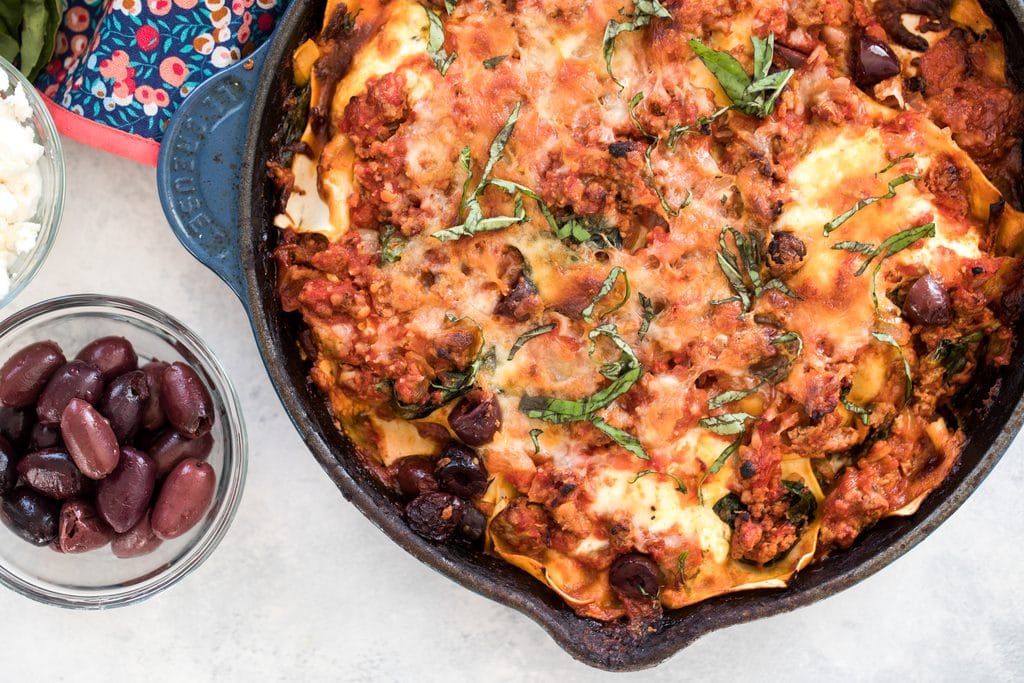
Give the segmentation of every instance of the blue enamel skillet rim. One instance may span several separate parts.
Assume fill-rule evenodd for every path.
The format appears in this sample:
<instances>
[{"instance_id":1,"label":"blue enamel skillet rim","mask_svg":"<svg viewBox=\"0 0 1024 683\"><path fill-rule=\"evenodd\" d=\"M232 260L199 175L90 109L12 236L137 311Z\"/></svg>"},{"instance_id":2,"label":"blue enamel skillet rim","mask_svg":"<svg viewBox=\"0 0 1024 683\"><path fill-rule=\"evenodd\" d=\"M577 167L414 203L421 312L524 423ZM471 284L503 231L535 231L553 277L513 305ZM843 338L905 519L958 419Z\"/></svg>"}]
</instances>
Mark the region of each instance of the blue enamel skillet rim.
<instances>
[{"instance_id":1,"label":"blue enamel skillet rim","mask_svg":"<svg viewBox=\"0 0 1024 683\"><path fill-rule=\"evenodd\" d=\"M998 376L981 372L963 405L974 406L967 423L973 426L958 466L912 517L886 519L862 535L851 548L799 573L787 588L730 594L667 613L656 631L636 640L620 624L604 624L577 616L552 591L524 573L499 560L465 548L431 544L412 533L402 520L399 506L352 454L352 447L331 418L326 401L306 380L308 369L298 353L299 320L280 311L275 291L275 270L271 255L277 236L271 220L277 211L277 192L266 173L266 164L276 153L272 139L283 117L284 102L291 89L291 53L303 40L319 31L325 0L295 0L270 43L196 89L185 102L167 130L158 165L158 183L162 205L172 228L185 247L226 282L247 309L268 373L285 408L311 452L344 496L404 550L463 586L524 613L542 626L565 651L588 665L615 671L636 670L656 665L705 634L727 626L789 611L840 592L887 566L927 536L966 500L1005 452L1024 421L1024 345L1018 345L1010 366ZM1005 36L1011 73L1024 81L1024 0L981 1Z\"/></svg>"}]
</instances>

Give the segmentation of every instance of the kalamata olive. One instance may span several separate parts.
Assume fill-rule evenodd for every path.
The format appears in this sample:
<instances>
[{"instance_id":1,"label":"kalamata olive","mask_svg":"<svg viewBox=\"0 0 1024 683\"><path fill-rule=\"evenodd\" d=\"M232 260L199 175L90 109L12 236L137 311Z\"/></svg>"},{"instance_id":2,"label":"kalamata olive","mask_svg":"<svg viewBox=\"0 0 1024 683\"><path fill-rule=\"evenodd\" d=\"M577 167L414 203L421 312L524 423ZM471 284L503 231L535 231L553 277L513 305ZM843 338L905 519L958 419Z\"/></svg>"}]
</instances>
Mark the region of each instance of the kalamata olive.
<instances>
[{"instance_id":1,"label":"kalamata olive","mask_svg":"<svg viewBox=\"0 0 1024 683\"><path fill-rule=\"evenodd\" d=\"M25 484L53 499L60 500L76 497L89 488L89 484L87 479L79 470L67 452L57 447L26 454L17 464L17 471L21 476Z\"/></svg>"},{"instance_id":2,"label":"kalamata olive","mask_svg":"<svg viewBox=\"0 0 1024 683\"><path fill-rule=\"evenodd\" d=\"M96 501L97 509L101 517L118 533L125 533L136 524L148 508L156 482L156 465L148 455L131 447L126 447L122 449L119 463L112 473L97 483Z\"/></svg>"},{"instance_id":3,"label":"kalamata olive","mask_svg":"<svg viewBox=\"0 0 1024 683\"><path fill-rule=\"evenodd\" d=\"M90 365L81 361L75 360L62 366L50 379L39 398L37 405L37 414L40 422L47 424L56 424L60 422L63 411L72 399L80 399L90 404L95 404L101 396L104 384L101 373Z\"/></svg>"},{"instance_id":4,"label":"kalamata olive","mask_svg":"<svg viewBox=\"0 0 1024 683\"><path fill-rule=\"evenodd\" d=\"M449 540L457 532L462 521L466 504L460 499L448 493L436 492L428 492L419 496L406 505L405 516L408 526L418 535L429 540L441 542Z\"/></svg>"},{"instance_id":5,"label":"kalamata olive","mask_svg":"<svg viewBox=\"0 0 1024 683\"><path fill-rule=\"evenodd\" d=\"M119 558L128 558L141 556L150 553L162 544L162 540L156 537L153 532L150 521L150 514L148 510L142 517L131 529L124 533L116 535L112 542L112 553Z\"/></svg>"},{"instance_id":6,"label":"kalamata olive","mask_svg":"<svg viewBox=\"0 0 1024 683\"><path fill-rule=\"evenodd\" d=\"M517 322L526 322L541 306L539 293L535 285L524 275L520 275L510 288L509 292L501 297L495 306L494 311L495 315L509 318Z\"/></svg>"},{"instance_id":7,"label":"kalamata olive","mask_svg":"<svg viewBox=\"0 0 1024 683\"><path fill-rule=\"evenodd\" d=\"M35 413L34 406L23 408L15 408L0 406L0 436L6 439L14 448L22 448L28 440L33 423Z\"/></svg>"},{"instance_id":8,"label":"kalamata olive","mask_svg":"<svg viewBox=\"0 0 1024 683\"><path fill-rule=\"evenodd\" d=\"M98 405L99 412L108 419L120 444L132 444L142 422L143 415L149 398L149 390L145 372L135 370L119 376L108 384Z\"/></svg>"},{"instance_id":9,"label":"kalamata olive","mask_svg":"<svg viewBox=\"0 0 1024 683\"><path fill-rule=\"evenodd\" d=\"M855 41L855 48L852 56L854 81L862 88L868 88L882 81L900 74L901 68L898 58L888 45L863 33Z\"/></svg>"},{"instance_id":10,"label":"kalamata olive","mask_svg":"<svg viewBox=\"0 0 1024 683\"><path fill-rule=\"evenodd\" d=\"M191 439L174 430L167 430L152 443L148 451L156 464L158 477L163 477L173 469L178 463L187 458L193 458L199 460L205 460L209 455L212 449L214 439L210 433L195 439Z\"/></svg>"},{"instance_id":11,"label":"kalamata olive","mask_svg":"<svg viewBox=\"0 0 1024 683\"><path fill-rule=\"evenodd\" d=\"M24 407L37 400L50 379L66 362L60 347L52 341L41 341L28 346L15 353L0 368L0 404L12 407Z\"/></svg>"},{"instance_id":12,"label":"kalamata olive","mask_svg":"<svg viewBox=\"0 0 1024 683\"><path fill-rule=\"evenodd\" d=\"M774 60L782 66L793 68L800 68L805 64L809 55L803 52L777 42L774 44L774 56L778 59Z\"/></svg>"},{"instance_id":13,"label":"kalamata olive","mask_svg":"<svg viewBox=\"0 0 1024 683\"><path fill-rule=\"evenodd\" d=\"M64 446L61 434L59 425L48 425L41 423L36 423L32 429L28 445L28 451L37 451Z\"/></svg>"},{"instance_id":14,"label":"kalamata olive","mask_svg":"<svg viewBox=\"0 0 1024 683\"><path fill-rule=\"evenodd\" d=\"M784 231L774 232L767 249L769 266L774 275L785 275L793 273L800 269L806 256L806 247L803 241L792 232Z\"/></svg>"},{"instance_id":15,"label":"kalamata olive","mask_svg":"<svg viewBox=\"0 0 1024 683\"><path fill-rule=\"evenodd\" d=\"M109 336L96 339L81 349L75 359L85 362L99 370L105 382L125 373L137 369L138 365L138 357L131 343L123 337Z\"/></svg>"},{"instance_id":16,"label":"kalamata olive","mask_svg":"<svg viewBox=\"0 0 1024 683\"><path fill-rule=\"evenodd\" d=\"M651 599L658 595L660 588L660 571L658 566L649 556L638 553L627 553L616 558L609 569L609 580L613 589L621 599L630 599L634 600Z\"/></svg>"},{"instance_id":17,"label":"kalamata olive","mask_svg":"<svg viewBox=\"0 0 1024 683\"><path fill-rule=\"evenodd\" d=\"M915 281L908 290L902 309L907 320L913 324L932 325L947 324L952 321L951 301L945 288L931 274L926 274Z\"/></svg>"},{"instance_id":18,"label":"kalamata olive","mask_svg":"<svg viewBox=\"0 0 1024 683\"><path fill-rule=\"evenodd\" d=\"M211 430L215 418L213 404L210 394L197 373L189 366L180 362L175 362L166 368L162 380L160 399L162 408L169 422L176 430L189 437L195 438L207 433Z\"/></svg>"},{"instance_id":19,"label":"kalamata olive","mask_svg":"<svg viewBox=\"0 0 1024 683\"><path fill-rule=\"evenodd\" d=\"M480 389L474 389L456 403L448 417L449 424L457 436L465 443L471 446L481 446L490 442L497 431L501 429L502 418L501 408L494 394Z\"/></svg>"},{"instance_id":20,"label":"kalamata olive","mask_svg":"<svg viewBox=\"0 0 1024 683\"><path fill-rule=\"evenodd\" d=\"M165 424L166 418L160 403L160 398L164 372L169 365L164 362L155 360L146 364L142 369L146 376L149 391L149 395L143 417L143 428L150 431L156 431Z\"/></svg>"},{"instance_id":21,"label":"kalamata olive","mask_svg":"<svg viewBox=\"0 0 1024 683\"><path fill-rule=\"evenodd\" d=\"M91 479L100 479L108 475L117 467L120 457L120 449L115 435L108 421L90 404L80 399L72 399L64 410L61 421L61 434L69 453L81 472Z\"/></svg>"},{"instance_id":22,"label":"kalamata olive","mask_svg":"<svg viewBox=\"0 0 1024 683\"><path fill-rule=\"evenodd\" d=\"M486 490L488 483L488 473L482 461L474 449L453 441L444 447L436 465L435 475L441 489L465 499L470 500L480 495Z\"/></svg>"},{"instance_id":23,"label":"kalamata olive","mask_svg":"<svg viewBox=\"0 0 1024 683\"><path fill-rule=\"evenodd\" d=\"M24 539L41 547L57 539L60 508L61 504L26 486L20 486L4 499L0 508L5 524Z\"/></svg>"},{"instance_id":24,"label":"kalamata olive","mask_svg":"<svg viewBox=\"0 0 1024 683\"><path fill-rule=\"evenodd\" d=\"M393 467L395 481L402 496L407 499L412 499L424 493L437 490L438 486L434 473L434 463L428 456L408 456L398 460Z\"/></svg>"},{"instance_id":25,"label":"kalamata olive","mask_svg":"<svg viewBox=\"0 0 1024 683\"><path fill-rule=\"evenodd\" d=\"M9 441L0 436L0 496L5 495L13 489L17 481L18 476L16 466L18 458L15 450L12 446Z\"/></svg>"},{"instance_id":26,"label":"kalamata olive","mask_svg":"<svg viewBox=\"0 0 1024 683\"><path fill-rule=\"evenodd\" d=\"M486 530L487 520L485 516L474 506L470 504L464 505L462 520L459 526L459 534L464 538L471 541L476 541L482 538Z\"/></svg>"},{"instance_id":27,"label":"kalamata olive","mask_svg":"<svg viewBox=\"0 0 1024 683\"><path fill-rule=\"evenodd\" d=\"M98 515L97 511L93 504L85 500L70 500L65 502L61 510L59 519L58 546L59 550L64 553L80 553L90 551L102 547L112 540L114 532Z\"/></svg>"},{"instance_id":28,"label":"kalamata olive","mask_svg":"<svg viewBox=\"0 0 1024 683\"><path fill-rule=\"evenodd\" d=\"M210 464L190 458L179 463L166 477L151 515L151 523L154 534L160 539L168 540L182 535L198 523L206 512L214 496L216 485L216 476Z\"/></svg>"}]
</instances>

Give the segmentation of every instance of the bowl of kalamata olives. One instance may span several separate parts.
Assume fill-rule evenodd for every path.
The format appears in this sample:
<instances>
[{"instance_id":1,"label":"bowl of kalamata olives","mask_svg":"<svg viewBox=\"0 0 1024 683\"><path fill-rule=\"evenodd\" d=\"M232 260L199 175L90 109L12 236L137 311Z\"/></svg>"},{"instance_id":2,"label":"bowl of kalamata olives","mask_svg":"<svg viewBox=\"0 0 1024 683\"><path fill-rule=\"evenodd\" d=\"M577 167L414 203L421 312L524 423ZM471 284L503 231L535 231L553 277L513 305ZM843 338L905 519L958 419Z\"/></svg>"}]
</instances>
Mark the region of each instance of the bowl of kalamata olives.
<instances>
[{"instance_id":1,"label":"bowl of kalamata olives","mask_svg":"<svg viewBox=\"0 0 1024 683\"><path fill-rule=\"evenodd\" d=\"M0 325L0 583L35 600L67 607L94 609L128 604L151 596L186 576L212 553L226 532L239 503L246 471L246 434L237 396L215 357L191 331L165 313L135 300L78 294L49 300L18 312Z\"/></svg>"}]
</instances>

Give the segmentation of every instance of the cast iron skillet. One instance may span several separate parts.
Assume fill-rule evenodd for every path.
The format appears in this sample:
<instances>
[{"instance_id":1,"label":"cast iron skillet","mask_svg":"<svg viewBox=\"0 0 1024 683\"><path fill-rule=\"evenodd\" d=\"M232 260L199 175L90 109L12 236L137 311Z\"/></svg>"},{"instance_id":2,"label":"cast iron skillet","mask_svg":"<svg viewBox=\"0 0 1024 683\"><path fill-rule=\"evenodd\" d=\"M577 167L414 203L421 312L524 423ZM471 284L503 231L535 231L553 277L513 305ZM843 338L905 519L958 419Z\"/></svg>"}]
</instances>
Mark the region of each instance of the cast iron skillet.
<instances>
[{"instance_id":1,"label":"cast iron skillet","mask_svg":"<svg viewBox=\"0 0 1024 683\"><path fill-rule=\"evenodd\" d=\"M631 670L653 666L715 629L787 611L830 596L870 576L920 542L963 503L1000 459L1024 420L1024 344L1018 345L1010 365L998 376L981 373L964 406L981 406L990 389L996 400L968 415L969 439L958 466L911 518L889 518L861 535L853 547L801 572L786 589L735 593L667 613L657 631L635 642L621 626L577 617L556 594L531 577L500 560L467 549L431 544L407 529L395 501L351 453L351 444L335 427L325 400L307 381L307 367L298 355L297 336L301 329L298 317L281 313L275 293L275 270L271 256L277 234L272 224L277 192L266 174L266 163L277 151L270 142L283 117L283 102L291 87L291 55L296 46L320 29L325 0L295 0L272 39L246 60L209 80L191 93L168 128L158 164L158 187L166 216L182 244L230 285L248 311L269 375L287 411L312 453L345 497L401 547L461 585L522 612L540 624L569 654L587 664L610 670ZM1024 0L982 1L1005 36L1011 72L1024 80Z\"/></svg>"}]
</instances>

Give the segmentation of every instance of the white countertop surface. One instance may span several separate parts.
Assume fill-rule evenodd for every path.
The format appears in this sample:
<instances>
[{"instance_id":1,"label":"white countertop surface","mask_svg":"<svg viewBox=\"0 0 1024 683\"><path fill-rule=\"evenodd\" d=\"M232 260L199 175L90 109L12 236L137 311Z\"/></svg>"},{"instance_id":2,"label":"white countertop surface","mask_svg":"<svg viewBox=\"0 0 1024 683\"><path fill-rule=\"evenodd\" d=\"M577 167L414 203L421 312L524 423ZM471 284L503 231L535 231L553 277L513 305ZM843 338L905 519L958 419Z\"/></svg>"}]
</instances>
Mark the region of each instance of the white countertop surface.
<instances>
[{"instance_id":1,"label":"white countertop surface","mask_svg":"<svg viewBox=\"0 0 1024 683\"><path fill-rule=\"evenodd\" d=\"M530 619L463 589L404 553L346 502L304 447L270 385L241 305L227 287L180 247L166 223L157 198L154 170L66 141L68 197L62 227L51 256L34 281L1 315L56 295L89 292L132 296L164 309L194 329L220 358L239 392L251 443L248 481L238 516L221 546L204 565L176 586L142 604L103 613L76 612L40 605L0 588L0 680L383 680L580 680L612 677L574 662ZM1018 439L982 486L951 519L906 556L863 583L810 608L713 633L655 669L618 678L664 681L744 681L766 679L1007 680L1024 677L1024 514L1024 441Z\"/></svg>"}]
</instances>

